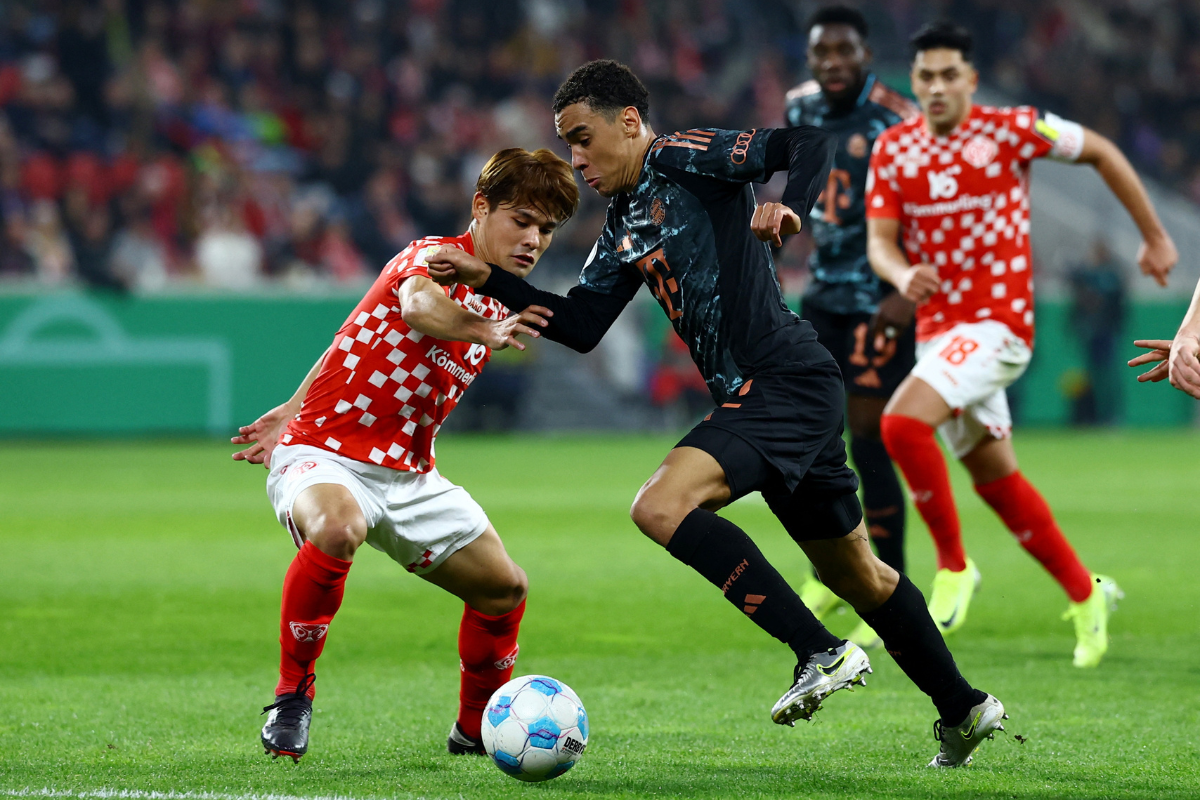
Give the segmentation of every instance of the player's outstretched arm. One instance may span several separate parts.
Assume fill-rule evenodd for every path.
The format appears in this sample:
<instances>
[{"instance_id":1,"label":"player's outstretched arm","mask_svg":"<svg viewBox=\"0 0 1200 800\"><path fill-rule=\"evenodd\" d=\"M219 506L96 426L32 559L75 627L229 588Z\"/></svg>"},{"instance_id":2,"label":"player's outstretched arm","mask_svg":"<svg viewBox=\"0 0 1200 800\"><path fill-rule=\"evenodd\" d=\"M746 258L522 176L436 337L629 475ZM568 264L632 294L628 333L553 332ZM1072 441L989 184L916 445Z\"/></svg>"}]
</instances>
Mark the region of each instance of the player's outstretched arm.
<instances>
[{"instance_id":1,"label":"player's outstretched arm","mask_svg":"<svg viewBox=\"0 0 1200 800\"><path fill-rule=\"evenodd\" d=\"M239 427L239 435L231 438L231 443L239 445L249 445L244 449L231 455L234 460L241 460L253 464L262 464L269 469L271 456L289 421L298 413L308 391L319 372L328 353L328 348L316 361L292 397L285 403L267 412L250 425Z\"/></svg>"},{"instance_id":2,"label":"player's outstretched arm","mask_svg":"<svg viewBox=\"0 0 1200 800\"><path fill-rule=\"evenodd\" d=\"M1090 129L1084 128L1083 146L1077 161L1094 167L1123 206L1127 209L1141 233L1143 240L1137 255L1138 264L1143 273L1152 277L1161 286L1166 286L1168 275L1179 259L1175 244L1163 226L1138 175L1126 157L1112 141Z\"/></svg>"},{"instance_id":3,"label":"player's outstretched arm","mask_svg":"<svg viewBox=\"0 0 1200 800\"><path fill-rule=\"evenodd\" d=\"M543 336L584 354L596 346L627 304L630 298L593 291L581 286L574 287L564 296L535 288L520 278L495 265L488 264L458 248L444 248L427 256L427 267L434 280L444 285L463 283L511 308L537 308L547 324L542 326Z\"/></svg>"},{"instance_id":4,"label":"player's outstretched arm","mask_svg":"<svg viewBox=\"0 0 1200 800\"><path fill-rule=\"evenodd\" d=\"M1157 382L1169 377L1171 385L1200 400L1200 284L1198 284L1188 311L1174 340L1137 340L1134 345L1150 350L1129 361L1129 366L1136 367L1157 362L1153 368L1137 377L1140 382Z\"/></svg>"},{"instance_id":5,"label":"player's outstretched arm","mask_svg":"<svg viewBox=\"0 0 1200 800\"><path fill-rule=\"evenodd\" d=\"M413 330L439 339L483 344L493 350L500 350L511 346L523 351L526 346L515 338L520 334L535 338L540 338L539 329L545 327L551 312L544 307L532 306L503 320L489 320L463 308L449 298L441 288L428 278L413 276L404 280L398 290L402 319Z\"/></svg>"}]
</instances>

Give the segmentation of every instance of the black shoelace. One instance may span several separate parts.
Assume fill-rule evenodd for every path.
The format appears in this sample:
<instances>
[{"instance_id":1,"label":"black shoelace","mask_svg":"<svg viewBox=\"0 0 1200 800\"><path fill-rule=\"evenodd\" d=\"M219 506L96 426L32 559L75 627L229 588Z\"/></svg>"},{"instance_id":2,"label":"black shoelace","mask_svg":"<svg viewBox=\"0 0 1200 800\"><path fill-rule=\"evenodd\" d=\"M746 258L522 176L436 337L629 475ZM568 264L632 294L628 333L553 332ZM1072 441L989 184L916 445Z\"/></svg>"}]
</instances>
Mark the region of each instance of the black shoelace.
<instances>
[{"instance_id":1,"label":"black shoelace","mask_svg":"<svg viewBox=\"0 0 1200 800\"><path fill-rule=\"evenodd\" d=\"M933 725L934 733L934 737L936 741L942 741L944 733L943 730L943 725L940 718L934 721Z\"/></svg>"},{"instance_id":2,"label":"black shoelace","mask_svg":"<svg viewBox=\"0 0 1200 800\"><path fill-rule=\"evenodd\" d=\"M274 703L263 708L263 714L275 709L280 709L275 721L277 725L292 727L298 727L304 715L311 705L306 696L307 691L315 682L315 675L310 673L304 677L293 693L280 695Z\"/></svg>"}]
</instances>

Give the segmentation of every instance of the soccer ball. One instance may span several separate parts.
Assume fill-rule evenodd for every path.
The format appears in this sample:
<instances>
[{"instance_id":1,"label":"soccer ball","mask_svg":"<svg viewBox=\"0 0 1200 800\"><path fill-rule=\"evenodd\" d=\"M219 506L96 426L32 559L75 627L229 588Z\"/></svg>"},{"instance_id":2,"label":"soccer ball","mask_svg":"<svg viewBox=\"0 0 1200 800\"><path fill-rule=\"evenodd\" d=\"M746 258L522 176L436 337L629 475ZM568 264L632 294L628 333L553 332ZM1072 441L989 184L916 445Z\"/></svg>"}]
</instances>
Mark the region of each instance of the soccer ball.
<instances>
[{"instance_id":1,"label":"soccer ball","mask_svg":"<svg viewBox=\"0 0 1200 800\"><path fill-rule=\"evenodd\" d=\"M513 679L502 686L492 695L483 713L481 737L486 751L498 768L519 780L534 782L552 779L571 769L583 754L588 741L589 725L587 714L577 695L565 684L548 676L531 675Z\"/></svg>"}]
</instances>

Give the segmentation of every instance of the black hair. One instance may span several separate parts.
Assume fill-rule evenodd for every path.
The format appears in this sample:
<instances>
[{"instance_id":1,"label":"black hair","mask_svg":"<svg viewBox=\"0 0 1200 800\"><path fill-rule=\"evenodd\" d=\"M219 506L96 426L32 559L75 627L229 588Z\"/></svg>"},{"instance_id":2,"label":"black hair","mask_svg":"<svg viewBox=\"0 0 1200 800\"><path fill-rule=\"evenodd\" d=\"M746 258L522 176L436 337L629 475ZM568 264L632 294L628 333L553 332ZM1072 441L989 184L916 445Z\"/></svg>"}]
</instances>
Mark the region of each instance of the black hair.
<instances>
[{"instance_id":1,"label":"black hair","mask_svg":"<svg viewBox=\"0 0 1200 800\"><path fill-rule=\"evenodd\" d=\"M809 32L818 25L840 24L849 26L857 31L861 39L866 40L869 31L867 21L863 14L857 9L843 5L829 5L818 9L808 19L806 30Z\"/></svg>"},{"instance_id":2,"label":"black hair","mask_svg":"<svg viewBox=\"0 0 1200 800\"><path fill-rule=\"evenodd\" d=\"M612 118L623 109L631 106L637 109L644 120L649 113L649 92L628 66L612 60L593 60L575 69L559 87L553 98L553 111L557 114L570 105L580 102L586 103L592 110Z\"/></svg>"},{"instance_id":3,"label":"black hair","mask_svg":"<svg viewBox=\"0 0 1200 800\"><path fill-rule=\"evenodd\" d=\"M909 42L913 57L924 51L942 48L956 50L960 52L964 61L972 62L973 40L969 30L949 20L942 20L926 24L913 35Z\"/></svg>"}]
</instances>

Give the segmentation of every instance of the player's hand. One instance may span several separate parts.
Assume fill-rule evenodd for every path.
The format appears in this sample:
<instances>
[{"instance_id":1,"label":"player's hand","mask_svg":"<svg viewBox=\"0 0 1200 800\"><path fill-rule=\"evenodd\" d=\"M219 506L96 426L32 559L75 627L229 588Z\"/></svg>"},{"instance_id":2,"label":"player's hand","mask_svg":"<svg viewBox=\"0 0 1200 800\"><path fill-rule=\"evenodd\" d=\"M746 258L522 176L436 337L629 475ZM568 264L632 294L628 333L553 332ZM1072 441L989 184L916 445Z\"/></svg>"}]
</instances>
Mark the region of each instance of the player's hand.
<instances>
[{"instance_id":1,"label":"player's hand","mask_svg":"<svg viewBox=\"0 0 1200 800\"><path fill-rule=\"evenodd\" d=\"M477 289L484 284L492 272L489 264L457 247L443 246L427 254L426 261L431 278L437 283L444 286L459 283Z\"/></svg>"},{"instance_id":2,"label":"player's hand","mask_svg":"<svg viewBox=\"0 0 1200 800\"><path fill-rule=\"evenodd\" d=\"M231 438L231 443L239 445L250 445L244 449L233 454L231 458L254 464L262 464L269 470L271 456L288 423L297 412L288 404L283 404L267 412L250 425L240 427L238 436Z\"/></svg>"},{"instance_id":3,"label":"player's hand","mask_svg":"<svg viewBox=\"0 0 1200 800\"><path fill-rule=\"evenodd\" d=\"M898 292L893 292L882 299L872 319L871 324L875 351L883 354L889 342L893 342L911 325L917 305Z\"/></svg>"},{"instance_id":4,"label":"player's hand","mask_svg":"<svg viewBox=\"0 0 1200 800\"><path fill-rule=\"evenodd\" d=\"M1171 237L1164 231L1162 235L1151 240L1142 241L1137 254L1137 260L1142 273L1153 278L1160 286L1167 287L1167 277L1178 260L1178 251Z\"/></svg>"},{"instance_id":5,"label":"player's hand","mask_svg":"<svg viewBox=\"0 0 1200 800\"><path fill-rule=\"evenodd\" d=\"M930 265L922 263L908 268L900 277L896 285L899 294L918 305L925 303L939 290L939 283L937 271Z\"/></svg>"},{"instance_id":6,"label":"player's hand","mask_svg":"<svg viewBox=\"0 0 1200 800\"><path fill-rule=\"evenodd\" d=\"M532 338L540 338L541 334L538 328L545 328L548 324L548 318L553 316L553 312L544 307L533 305L518 314L514 314L503 320L491 321L486 325L482 343L496 351L511 346L519 350L525 350L526 346L515 338L519 335L526 335Z\"/></svg>"},{"instance_id":7,"label":"player's hand","mask_svg":"<svg viewBox=\"0 0 1200 800\"><path fill-rule=\"evenodd\" d=\"M788 206L782 203L769 202L757 206L752 217L751 226L752 232L760 241L769 242L778 247L782 247L782 236L795 234L801 231L802 222L798 214Z\"/></svg>"},{"instance_id":8,"label":"player's hand","mask_svg":"<svg viewBox=\"0 0 1200 800\"><path fill-rule=\"evenodd\" d=\"M1134 345L1151 351L1139 355L1127 362L1129 367L1139 367L1146 364L1160 362L1152 369L1138 376L1137 381L1142 382L1158 382L1168 377L1170 351L1172 344L1172 340L1135 340Z\"/></svg>"},{"instance_id":9,"label":"player's hand","mask_svg":"<svg viewBox=\"0 0 1200 800\"><path fill-rule=\"evenodd\" d=\"M1152 369L1138 376L1139 382L1158 382L1169 377L1171 385L1200 400L1200 340L1194 335L1184 334L1173 340L1137 340L1134 345L1151 350L1136 357L1128 362L1129 366L1135 367L1150 363L1159 362Z\"/></svg>"}]
</instances>

